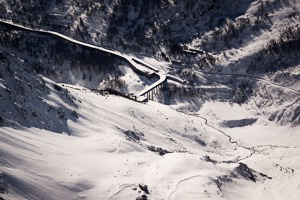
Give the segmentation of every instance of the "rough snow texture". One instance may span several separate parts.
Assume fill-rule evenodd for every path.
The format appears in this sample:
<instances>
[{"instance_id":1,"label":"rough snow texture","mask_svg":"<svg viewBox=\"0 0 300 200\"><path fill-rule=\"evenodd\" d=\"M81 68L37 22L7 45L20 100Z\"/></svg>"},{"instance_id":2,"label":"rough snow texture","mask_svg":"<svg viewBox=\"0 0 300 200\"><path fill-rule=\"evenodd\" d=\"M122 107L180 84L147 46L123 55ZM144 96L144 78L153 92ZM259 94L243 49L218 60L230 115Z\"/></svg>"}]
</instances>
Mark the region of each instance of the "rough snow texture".
<instances>
[{"instance_id":1,"label":"rough snow texture","mask_svg":"<svg viewBox=\"0 0 300 200\"><path fill-rule=\"evenodd\" d=\"M36 74L28 64L14 56L7 53L0 53L0 96L1 100L0 121L0 127L7 126L18 128L25 127L35 127L50 130L56 132L68 132L67 120L69 119L75 121L78 117L75 108L77 107L74 101L76 100L69 92L48 79Z\"/></svg>"},{"instance_id":2,"label":"rough snow texture","mask_svg":"<svg viewBox=\"0 0 300 200\"><path fill-rule=\"evenodd\" d=\"M187 92L177 89L176 95L180 102L185 102L189 101L177 96L189 95L199 92L198 88L208 84L210 90L204 89L206 99L213 100L232 101L259 108L255 111L277 123L299 125L300 107L298 98L299 90L300 44L298 23L300 19L299 12L299 1L276 0L252 1L221 0L213 1L166 1L162 0L148 1L132 0L111 1L101 0L96 2L92 1L71 1L65 0L52 2L44 1L22 3L18 1L1 1L1 18L29 26L57 31L77 39L134 53L138 56L152 55L159 59L168 61L173 60L181 61L180 65L172 65L166 70L188 81L188 88L192 88L192 92ZM103 89L108 87L113 88L126 94L140 90L141 84L150 84L142 77L129 84L124 80L125 75L116 66L115 61L105 58L100 62L92 62L84 63L76 61L74 57L80 58L85 57L91 62L90 56L99 57L98 54L85 53L80 50L76 54L72 45L49 39L42 38L31 41L20 32L21 38L12 40L16 43L22 43L26 52L29 45L31 54L24 56L24 51L15 54L40 69L44 69L44 75L59 82L75 83L86 87ZM202 71L223 74L252 75L256 78L250 77L241 79L237 76L229 77L224 81L215 76L197 74ZM275 89L271 86L272 93L263 92L269 89L269 85L264 82L260 84L257 78L262 78L272 83L298 91L298 94L288 92L283 88ZM169 91L156 99L161 102L171 104L169 96L175 96ZM188 54L183 51L189 49L197 51L193 54ZM283 95L288 100L284 105L280 102ZM49 51L49 43L54 43L54 50ZM10 36L2 37L6 42ZM199 98L199 93L195 100L202 102ZM101 70L97 69L94 65L101 66ZM198 107L190 103L197 111ZM48 41L47 45L42 44Z\"/></svg>"},{"instance_id":3,"label":"rough snow texture","mask_svg":"<svg viewBox=\"0 0 300 200\"><path fill-rule=\"evenodd\" d=\"M218 122L248 118L254 116L246 109L237 105L231 107L228 103L218 104L212 102L204 105L202 113L180 113L169 107L153 102L142 104L116 96L106 95L100 95L85 88L65 85L63 90L68 90L76 99L76 111L80 116L76 122L68 119L68 125L71 137L66 134L54 134L46 130L31 128L14 129L9 127L1 127L1 170L5 177L5 193L0 195L6 199L60 199L67 196L71 199L134 199L139 195L138 183L148 185L150 199L191 199L195 198L210 199L267 199L271 197L275 199L282 199L288 195L289 199L297 199L299 174L299 128L281 127L271 124L262 118L249 127L218 127ZM52 93L49 98L56 95Z\"/></svg>"},{"instance_id":4,"label":"rough snow texture","mask_svg":"<svg viewBox=\"0 0 300 200\"><path fill-rule=\"evenodd\" d=\"M38 1L2 0L0 4L0 18L28 26L56 31L83 41L113 48L151 64L163 71L185 80L187 84L183 85L169 81L165 88L156 94L153 101L143 104L96 89L113 88L124 94L136 93L155 81L138 75L123 62L104 54L52 37L0 26L0 199L12 200L28 199L32 200L75 199L134 199L146 191L149 199L254 199L295 200L299 198L300 162L300 108L299 1L277 0L253 0L239 1L233 0L199 1L155 0L151 1L127 0L72 1L66 0Z\"/></svg>"}]
</instances>

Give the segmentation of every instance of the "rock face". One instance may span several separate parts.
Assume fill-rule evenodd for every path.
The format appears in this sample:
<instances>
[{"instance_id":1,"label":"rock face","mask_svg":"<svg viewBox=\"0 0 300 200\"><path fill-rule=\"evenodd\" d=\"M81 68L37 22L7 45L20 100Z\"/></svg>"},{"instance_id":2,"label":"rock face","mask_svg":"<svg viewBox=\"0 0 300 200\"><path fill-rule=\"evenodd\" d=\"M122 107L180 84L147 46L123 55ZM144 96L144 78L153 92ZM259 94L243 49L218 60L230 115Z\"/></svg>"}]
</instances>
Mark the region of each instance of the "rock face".
<instances>
[{"instance_id":1,"label":"rock face","mask_svg":"<svg viewBox=\"0 0 300 200\"><path fill-rule=\"evenodd\" d=\"M254 124L257 120L258 119L249 118L251 119L247 119L233 120L227 120L222 122L222 125L226 127L232 128L237 127L241 127L248 126Z\"/></svg>"},{"instance_id":2,"label":"rock face","mask_svg":"<svg viewBox=\"0 0 300 200\"><path fill-rule=\"evenodd\" d=\"M144 192L147 194L151 194L150 193L148 189L148 186L147 185L143 185L139 184L139 188Z\"/></svg>"},{"instance_id":3,"label":"rock face","mask_svg":"<svg viewBox=\"0 0 300 200\"><path fill-rule=\"evenodd\" d=\"M142 197L137 197L136 200L147 200L147 196L145 195L140 196Z\"/></svg>"},{"instance_id":4,"label":"rock face","mask_svg":"<svg viewBox=\"0 0 300 200\"><path fill-rule=\"evenodd\" d=\"M238 167L236 167L235 172L235 174L237 174L232 176L235 177L237 175L242 177L247 180L250 180L254 182L268 179L272 179L273 178L265 174L260 172L258 172L250 168L245 164L240 162Z\"/></svg>"},{"instance_id":5,"label":"rock face","mask_svg":"<svg viewBox=\"0 0 300 200\"><path fill-rule=\"evenodd\" d=\"M252 171L247 165L243 163L239 163L239 165L236 169L237 174L241 175L243 177L248 180L250 180L254 182L256 182L255 176L252 172Z\"/></svg>"}]
</instances>

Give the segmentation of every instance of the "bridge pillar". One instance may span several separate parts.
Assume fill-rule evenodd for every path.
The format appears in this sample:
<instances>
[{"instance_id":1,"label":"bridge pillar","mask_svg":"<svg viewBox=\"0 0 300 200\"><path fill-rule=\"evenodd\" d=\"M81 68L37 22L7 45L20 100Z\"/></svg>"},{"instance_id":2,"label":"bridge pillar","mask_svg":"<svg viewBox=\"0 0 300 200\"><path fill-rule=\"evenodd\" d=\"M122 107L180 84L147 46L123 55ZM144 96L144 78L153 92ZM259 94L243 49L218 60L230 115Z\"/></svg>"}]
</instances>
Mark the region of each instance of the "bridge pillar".
<instances>
[{"instance_id":1,"label":"bridge pillar","mask_svg":"<svg viewBox=\"0 0 300 200\"><path fill-rule=\"evenodd\" d=\"M153 96L153 91L154 93L153 89L151 92L151 96L152 100L154 99Z\"/></svg>"}]
</instances>

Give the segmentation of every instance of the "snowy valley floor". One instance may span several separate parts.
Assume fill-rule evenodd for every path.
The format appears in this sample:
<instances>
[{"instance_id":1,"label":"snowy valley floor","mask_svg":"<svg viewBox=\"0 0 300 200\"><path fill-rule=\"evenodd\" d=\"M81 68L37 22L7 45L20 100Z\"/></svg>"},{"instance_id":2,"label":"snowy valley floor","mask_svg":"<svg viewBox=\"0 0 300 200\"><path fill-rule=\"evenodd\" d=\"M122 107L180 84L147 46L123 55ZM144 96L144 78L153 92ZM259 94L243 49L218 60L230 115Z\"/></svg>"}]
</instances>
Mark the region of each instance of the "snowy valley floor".
<instances>
[{"instance_id":1,"label":"snowy valley floor","mask_svg":"<svg viewBox=\"0 0 300 200\"><path fill-rule=\"evenodd\" d=\"M139 184L147 185L149 190L148 199L154 200L167 199L251 199L255 200L264 199L297 199L300 192L300 127L279 126L269 122L264 117L258 118L245 108L232 104L211 102L204 104L203 108L197 113L186 113L178 112L172 107L153 102L142 104L121 97L110 95L100 95L87 89L76 86L64 85L76 99L78 118L76 122L68 121L70 137L67 133L59 134L34 128L15 129L1 126L0 133L0 170L4 175L1 180L5 186L5 193L0 195L5 199L32 199L58 199L134 199L140 195Z\"/></svg>"}]
</instances>

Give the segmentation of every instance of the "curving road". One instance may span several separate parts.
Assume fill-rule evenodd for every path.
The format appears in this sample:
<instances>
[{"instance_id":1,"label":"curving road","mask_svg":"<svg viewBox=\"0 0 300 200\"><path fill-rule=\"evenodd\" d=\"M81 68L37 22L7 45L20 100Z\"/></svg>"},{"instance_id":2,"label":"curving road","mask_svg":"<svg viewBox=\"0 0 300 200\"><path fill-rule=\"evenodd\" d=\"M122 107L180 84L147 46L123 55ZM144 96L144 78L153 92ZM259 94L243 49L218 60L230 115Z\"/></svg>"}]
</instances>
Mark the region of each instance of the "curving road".
<instances>
[{"instance_id":1,"label":"curving road","mask_svg":"<svg viewBox=\"0 0 300 200\"><path fill-rule=\"evenodd\" d=\"M167 76L163 73L161 72L157 72L159 73L155 73L159 76L159 80L154 83L151 85L147 87L143 90L141 91L137 94L136 95L137 97L142 96L154 89L160 85L161 85L167 80Z\"/></svg>"},{"instance_id":2,"label":"curving road","mask_svg":"<svg viewBox=\"0 0 300 200\"><path fill-rule=\"evenodd\" d=\"M245 78L257 80L263 82L264 82L275 87L281 88L289 91L300 95L300 91L287 87L280 85L276 83L270 81L263 78L257 77L252 75L242 74L236 74L232 73L234 74L220 73L216 73L208 72L198 71L198 73L200 73L210 75L219 76L217 75L222 76L229 76Z\"/></svg>"},{"instance_id":3,"label":"curving road","mask_svg":"<svg viewBox=\"0 0 300 200\"><path fill-rule=\"evenodd\" d=\"M168 77L166 74L155 67L137 58L135 58L114 50L106 49L106 48L83 42L69 37L57 32L44 30L40 29L29 28L21 25L15 24L11 22L2 20L0 18L0 23L5 24L3 25L11 26L15 28L18 28L22 30L29 31L41 34L45 34L58 37L73 43L76 44L86 47L101 51L115 56L127 62L131 68L135 71L139 73L148 77L152 77L154 75L158 76L159 80L143 90L137 94L136 95L137 98L149 92L155 88L160 85L168 79ZM151 70L145 70L141 69L140 65L142 65ZM180 79L173 78L169 78L175 81Z\"/></svg>"}]
</instances>

